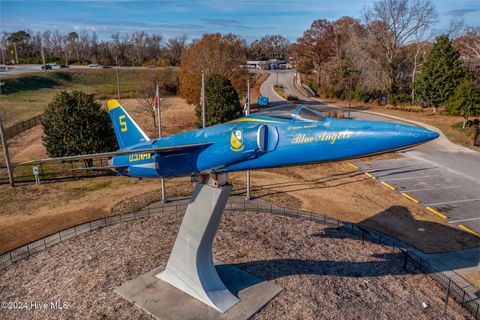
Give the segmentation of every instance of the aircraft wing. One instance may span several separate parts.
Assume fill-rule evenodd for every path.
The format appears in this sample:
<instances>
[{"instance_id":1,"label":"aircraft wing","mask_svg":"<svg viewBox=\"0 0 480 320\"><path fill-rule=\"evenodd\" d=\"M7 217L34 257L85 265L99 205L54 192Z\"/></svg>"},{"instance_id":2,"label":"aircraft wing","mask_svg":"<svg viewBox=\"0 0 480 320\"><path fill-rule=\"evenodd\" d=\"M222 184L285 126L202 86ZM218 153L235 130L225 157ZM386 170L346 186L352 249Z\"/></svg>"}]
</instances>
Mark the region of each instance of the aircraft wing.
<instances>
[{"instance_id":1,"label":"aircraft wing","mask_svg":"<svg viewBox=\"0 0 480 320\"><path fill-rule=\"evenodd\" d=\"M110 152L90 154L79 155L62 157L49 158L27 161L19 164L36 164L52 162L61 161L70 161L90 159L94 158L103 157L109 157L126 155L142 153L158 153L158 154L190 150L210 145L213 143L196 143L192 144L187 144L162 147L144 148L132 150L130 149Z\"/></svg>"}]
</instances>

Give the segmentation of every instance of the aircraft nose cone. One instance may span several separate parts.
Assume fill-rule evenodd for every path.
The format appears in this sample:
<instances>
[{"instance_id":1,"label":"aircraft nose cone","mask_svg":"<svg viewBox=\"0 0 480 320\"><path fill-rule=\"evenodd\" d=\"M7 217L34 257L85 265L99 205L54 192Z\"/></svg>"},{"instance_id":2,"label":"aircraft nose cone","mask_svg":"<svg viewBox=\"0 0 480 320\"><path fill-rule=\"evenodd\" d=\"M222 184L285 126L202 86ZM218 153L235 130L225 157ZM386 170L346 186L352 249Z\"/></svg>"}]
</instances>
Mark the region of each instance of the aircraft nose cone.
<instances>
[{"instance_id":1,"label":"aircraft nose cone","mask_svg":"<svg viewBox=\"0 0 480 320\"><path fill-rule=\"evenodd\" d=\"M409 144L416 144L426 142L435 139L439 137L438 133L427 129L408 125L397 125L396 130L396 134L402 138L408 141Z\"/></svg>"}]
</instances>

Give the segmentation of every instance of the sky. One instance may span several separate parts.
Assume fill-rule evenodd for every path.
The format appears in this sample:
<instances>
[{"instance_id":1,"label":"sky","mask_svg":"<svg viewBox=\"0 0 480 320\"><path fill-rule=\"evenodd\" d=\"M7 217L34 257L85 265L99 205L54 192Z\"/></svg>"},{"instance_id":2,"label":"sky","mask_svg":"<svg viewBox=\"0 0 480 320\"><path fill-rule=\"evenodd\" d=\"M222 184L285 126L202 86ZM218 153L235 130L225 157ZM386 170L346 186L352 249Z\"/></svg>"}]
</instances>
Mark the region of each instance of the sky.
<instances>
[{"instance_id":1,"label":"sky","mask_svg":"<svg viewBox=\"0 0 480 320\"><path fill-rule=\"evenodd\" d=\"M146 1L46 1L42 0L32 1L12 1L0 0L0 31L10 32L28 29L35 31L56 30L63 32L78 31L95 31L101 40L109 40L112 33L141 31L160 34L167 38L185 34L190 39L198 38L204 33L216 32L227 33L231 32L240 35L248 41L252 41L266 34L280 34L295 42L315 19L335 20L343 16L350 16L360 19L364 8L371 5L372 1L362 0L306 0L302 1L240 0L235 1L217 0L172 1L168 0ZM433 28L437 31L447 30L452 18L462 18L468 26L480 26L480 0L433 0L438 16L438 21Z\"/></svg>"}]
</instances>

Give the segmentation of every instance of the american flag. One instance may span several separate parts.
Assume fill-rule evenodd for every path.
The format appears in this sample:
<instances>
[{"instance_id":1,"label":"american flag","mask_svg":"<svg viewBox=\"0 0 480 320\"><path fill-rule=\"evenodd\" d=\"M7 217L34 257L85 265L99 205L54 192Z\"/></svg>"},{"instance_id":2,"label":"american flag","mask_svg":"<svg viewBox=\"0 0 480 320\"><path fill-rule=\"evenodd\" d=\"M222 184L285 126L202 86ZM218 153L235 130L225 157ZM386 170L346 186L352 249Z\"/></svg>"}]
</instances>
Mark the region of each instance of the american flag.
<instances>
[{"instance_id":1,"label":"american flag","mask_svg":"<svg viewBox=\"0 0 480 320\"><path fill-rule=\"evenodd\" d=\"M153 98L153 104L154 108L158 110L159 108L159 93L158 84L156 88L156 93L154 97Z\"/></svg>"}]
</instances>

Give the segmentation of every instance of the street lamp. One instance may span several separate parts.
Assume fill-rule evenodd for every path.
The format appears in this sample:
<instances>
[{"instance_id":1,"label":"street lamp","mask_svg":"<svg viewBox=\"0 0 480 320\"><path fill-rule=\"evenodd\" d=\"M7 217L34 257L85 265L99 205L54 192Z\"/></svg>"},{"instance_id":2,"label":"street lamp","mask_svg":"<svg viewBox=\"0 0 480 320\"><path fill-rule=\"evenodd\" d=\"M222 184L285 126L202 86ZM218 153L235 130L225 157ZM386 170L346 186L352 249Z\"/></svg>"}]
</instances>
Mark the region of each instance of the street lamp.
<instances>
[{"instance_id":1,"label":"street lamp","mask_svg":"<svg viewBox=\"0 0 480 320\"><path fill-rule=\"evenodd\" d=\"M350 119L351 105L352 95L351 97L352 85L352 80L353 74L358 72L359 71L349 68L347 68L346 73L349 77L349 98L348 113L347 118Z\"/></svg>"}]
</instances>

